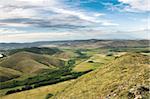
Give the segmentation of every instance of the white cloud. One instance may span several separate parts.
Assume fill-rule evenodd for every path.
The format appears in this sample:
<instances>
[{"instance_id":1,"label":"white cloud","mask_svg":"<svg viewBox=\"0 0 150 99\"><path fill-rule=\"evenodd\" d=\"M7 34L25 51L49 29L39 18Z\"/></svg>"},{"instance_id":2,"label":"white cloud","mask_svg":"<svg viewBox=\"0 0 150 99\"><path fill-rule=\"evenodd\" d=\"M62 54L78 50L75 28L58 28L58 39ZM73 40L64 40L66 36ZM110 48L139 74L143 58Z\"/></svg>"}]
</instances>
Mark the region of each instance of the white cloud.
<instances>
[{"instance_id":1,"label":"white cloud","mask_svg":"<svg viewBox=\"0 0 150 99\"><path fill-rule=\"evenodd\" d=\"M57 19L60 24L60 22L59 20L63 20L64 22L61 21L63 23L69 23L73 25L73 24L78 25L86 26L93 25L96 23L98 23L102 25L109 26L113 25L116 23L111 23L110 21L108 25L108 20L105 20L98 18L105 15L106 14L101 13L87 12L87 11L71 8L58 0L13 0L10 2L7 0L2 0L0 3L3 6L0 6L0 13L3 13L1 14L0 15L0 19L15 18L25 18L38 19L42 19L46 20L50 22ZM22 23L9 23L11 22L3 23L2 21L1 25L12 26L17 26L18 28L19 24L20 24L20 27L29 26L27 25ZM79 18L73 20L70 18L74 17ZM55 13L57 14L52 14ZM44 12L45 11L47 12Z\"/></svg>"},{"instance_id":2,"label":"white cloud","mask_svg":"<svg viewBox=\"0 0 150 99\"><path fill-rule=\"evenodd\" d=\"M16 8L8 8L10 7L6 8L8 7L4 8L1 7L0 14L1 12L0 17L0 19L13 18L29 18L37 16L39 14L37 12L31 9Z\"/></svg>"},{"instance_id":3,"label":"white cloud","mask_svg":"<svg viewBox=\"0 0 150 99\"><path fill-rule=\"evenodd\" d=\"M102 25L107 26L118 26L120 24L108 22L104 22L103 24L102 22Z\"/></svg>"},{"instance_id":4,"label":"white cloud","mask_svg":"<svg viewBox=\"0 0 150 99\"><path fill-rule=\"evenodd\" d=\"M99 36L102 32L95 32L91 34L91 32L87 32L82 34L80 33L66 32L56 33L58 32L44 33L30 33L30 31L33 24L39 26L36 24L49 24L50 23L56 26L59 25L67 24L71 26L71 25L78 26L85 26L93 28L95 28L103 26L117 26L118 24L106 19L100 17L106 15L103 13L97 13L84 10L76 8L70 8L72 7L66 5L62 2L60 2L64 0L0 0L0 20L4 20L0 22L0 26L11 27L29 27L30 29L29 31L22 31L15 29L0 29L0 42L7 42L11 41L18 42L22 41L26 42L31 41L46 40L71 39L82 38L86 38L85 36L86 34L87 38ZM20 21L16 21L16 22L8 20L9 21L3 21L6 19L12 19L14 18L19 19L24 18L31 19L27 21L29 22L31 23L23 22L26 20ZM39 21L39 20L43 20L44 21ZM34 21L32 22L29 21Z\"/></svg>"},{"instance_id":5,"label":"white cloud","mask_svg":"<svg viewBox=\"0 0 150 99\"><path fill-rule=\"evenodd\" d=\"M95 13L94 16L97 17L104 16L106 14L100 13Z\"/></svg>"},{"instance_id":6,"label":"white cloud","mask_svg":"<svg viewBox=\"0 0 150 99\"><path fill-rule=\"evenodd\" d=\"M25 31L23 31L15 29L4 28L0 28L0 36L7 35L7 34L11 34L14 33L12 34L21 33L25 33Z\"/></svg>"},{"instance_id":7,"label":"white cloud","mask_svg":"<svg viewBox=\"0 0 150 99\"><path fill-rule=\"evenodd\" d=\"M150 11L150 1L148 0L119 0L120 2L125 3L131 5L127 7L124 9L127 11Z\"/></svg>"},{"instance_id":8,"label":"white cloud","mask_svg":"<svg viewBox=\"0 0 150 99\"><path fill-rule=\"evenodd\" d=\"M12 23L6 22L8 23L2 22L4 23L0 23L1 26L5 26L14 27L29 27L31 25L29 24L17 23ZM12 31L12 33L13 33L13 32Z\"/></svg>"},{"instance_id":9,"label":"white cloud","mask_svg":"<svg viewBox=\"0 0 150 99\"><path fill-rule=\"evenodd\" d=\"M49 41L62 40L66 40L83 39L94 39L92 38L99 39L120 39L118 38L127 39L149 39L148 31L149 33L150 31L150 30L145 29L141 29L132 31L128 30L129 31L119 31L113 30L115 31L109 30L90 30L82 31L84 30L71 32L53 32L41 33L43 32L35 33L37 32L33 33L27 33L23 31L12 30L2 29L4 30L0 30L0 32L4 32L9 34L4 35L6 34L0 34L0 42L25 42L42 41ZM9 33L11 32L16 32L13 34ZM83 33L78 33L81 32Z\"/></svg>"},{"instance_id":10,"label":"white cloud","mask_svg":"<svg viewBox=\"0 0 150 99\"><path fill-rule=\"evenodd\" d=\"M5 34L0 34L0 42L26 42L41 41L48 40L52 41L53 40L58 40L56 39L60 40L64 40L69 37L70 37L71 33L65 32L61 33L63 32L60 33L56 32L52 32L48 33L23 33L19 34L21 33L11 34L3 35Z\"/></svg>"}]
</instances>

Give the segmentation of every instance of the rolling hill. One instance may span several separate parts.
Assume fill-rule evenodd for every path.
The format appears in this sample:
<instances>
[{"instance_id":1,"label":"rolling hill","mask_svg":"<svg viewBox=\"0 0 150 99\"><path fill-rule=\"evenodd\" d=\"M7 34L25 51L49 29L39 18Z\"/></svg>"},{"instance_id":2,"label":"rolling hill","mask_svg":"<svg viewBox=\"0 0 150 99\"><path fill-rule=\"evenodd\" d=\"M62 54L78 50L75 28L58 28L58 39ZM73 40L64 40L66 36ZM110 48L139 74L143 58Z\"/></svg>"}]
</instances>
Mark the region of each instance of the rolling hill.
<instances>
[{"instance_id":1,"label":"rolling hill","mask_svg":"<svg viewBox=\"0 0 150 99\"><path fill-rule=\"evenodd\" d=\"M10 56L6 57L0 62L0 66L3 67L15 70L21 72L25 74L36 73L40 72L44 70L56 68L60 66L64 66L65 64L66 63L62 60L52 57L48 55L34 54L36 53L26 52L20 52L16 53Z\"/></svg>"},{"instance_id":2,"label":"rolling hill","mask_svg":"<svg viewBox=\"0 0 150 99\"><path fill-rule=\"evenodd\" d=\"M0 43L0 50L5 50L12 49L23 48L38 47L44 46L45 47L53 47L51 46L60 47L67 47L82 48L97 48L106 47L104 48L109 47L148 47L149 45L149 40L104 40L94 39L91 39L87 40L76 40L60 41L43 41L39 42L27 43Z\"/></svg>"},{"instance_id":3,"label":"rolling hill","mask_svg":"<svg viewBox=\"0 0 150 99\"><path fill-rule=\"evenodd\" d=\"M94 71L84 75L79 78L65 89L61 92L52 97L52 99L140 99L148 99L149 87L149 56L145 56L145 55L129 53L121 56L103 67L104 68L100 68Z\"/></svg>"},{"instance_id":4,"label":"rolling hill","mask_svg":"<svg viewBox=\"0 0 150 99\"><path fill-rule=\"evenodd\" d=\"M15 53L24 51L33 53L40 54L52 55L57 53L61 53L62 51L57 48L53 47L52 48L40 47L29 47L31 48L26 48L16 49L8 50L10 55L14 54Z\"/></svg>"},{"instance_id":5,"label":"rolling hill","mask_svg":"<svg viewBox=\"0 0 150 99\"><path fill-rule=\"evenodd\" d=\"M18 71L8 68L2 67L0 67L0 82L2 82L15 78L20 77L22 73Z\"/></svg>"}]
</instances>

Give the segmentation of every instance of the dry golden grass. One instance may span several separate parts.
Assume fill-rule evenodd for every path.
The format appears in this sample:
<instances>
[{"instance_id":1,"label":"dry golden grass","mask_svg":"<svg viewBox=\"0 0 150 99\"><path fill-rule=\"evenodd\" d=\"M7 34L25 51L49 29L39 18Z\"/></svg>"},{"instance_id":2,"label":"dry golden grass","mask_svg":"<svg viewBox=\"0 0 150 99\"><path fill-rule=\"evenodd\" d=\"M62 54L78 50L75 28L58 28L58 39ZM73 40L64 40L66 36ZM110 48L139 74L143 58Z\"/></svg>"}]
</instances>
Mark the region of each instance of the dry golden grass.
<instances>
[{"instance_id":1,"label":"dry golden grass","mask_svg":"<svg viewBox=\"0 0 150 99\"><path fill-rule=\"evenodd\" d=\"M52 85L41 87L34 89L26 91L16 93L4 96L0 98L1 99L45 99L46 95L50 93L53 94L55 94L61 91L74 81L75 80L69 80L71 81L67 81Z\"/></svg>"}]
</instances>

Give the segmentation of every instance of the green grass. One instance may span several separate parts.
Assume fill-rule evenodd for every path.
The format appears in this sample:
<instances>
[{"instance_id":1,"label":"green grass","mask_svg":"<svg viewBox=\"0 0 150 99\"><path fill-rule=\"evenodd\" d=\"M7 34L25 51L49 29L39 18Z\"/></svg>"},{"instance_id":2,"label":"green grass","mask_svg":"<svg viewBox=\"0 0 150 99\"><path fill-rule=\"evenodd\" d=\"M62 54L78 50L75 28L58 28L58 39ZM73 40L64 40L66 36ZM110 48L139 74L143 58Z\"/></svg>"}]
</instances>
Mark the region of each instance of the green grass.
<instances>
[{"instance_id":1,"label":"green grass","mask_svg":"<svg viewBox=\"0 0 150 99\"><path fill-rule=\"evenodd\" d=\"M2 82L15 78L19 77L23 74L21 72L8 68L2 67L0 67L0 82Z\"/></svg>"},{"instance_id":2,"label":"green grass","mask_svg":"<svg viewBox=\"0 0 150 99\"><path fill-rule=\"evenodd\" d=\"M37 54L26 52L20 52L15 54L14 54L6 58L2 61L0 62L0 66L13 69L24 73L37 73L43 71L41 70L49 69L53 69L60 66L64 66L65 65L65 61L52 57L44 55Z\"/></svg>"},{"instance_id":3,"label":"green grass","mask_svg":"<svg viewBox=\"0 0 150 99\"><path fill-rule=\"evenodd\" d=\"M1 83L0 89L14 88L16 87L23 86L27 87L25 86L31 86L31 88L37 88L37 87L49 85L59 83L57 82L61 82L72 79L75 79L84 74L89 72L91 71L79 72L72 72L72 69L71 68L66 66L67 67L63 67L59 69L47 71L48 72L44 71L46 72L33 76L32 74L32 76L24 77L24 79L18 79L20 78L11 80L10 81L2 82ZM10 95L10 91L13 91L13 93L18 92L18 91L14 90L10 90L9 93ZM19 91L22 91L25 89L19 89Z\"/></svg>"},{"instance_id":4,"label":"green grass","mask_svg":"<svg viewBox=\"0 0 150 99\"><path fill-rule=\"evenodd\" d=\"M53 97L52 99L103 99L107 97L108 97L111 99L126 99L130 98L128 96L130 90L134 88L135 91L139 86L142 87L140 88L149 86L149 58L150 57L139 54L126 54L106 65L101 68L98 69L79 78L68 87L61 92L54 96ZM143 97L148 97L146 99L149 97L144 94L148 94L148 92L144 90L145 91L142 91L141 95L145 95Z\"/></svg>"},{"instance_id":5,"label":"green grass","mask_svg":"<svg viewBox=\"0 0 150 99\"><path fill-rule=\"evenodd\" d=\"M10 56L0 59L0 66L3 66L1 70L0 76L3 75L10 78L15 78L15 79L10 80L0 84L7 87L1 90L0 91L0 95L4 95L7 91L19 89L29 84L29 85L34 86L35 84L40 85L39 88L37 88L30 90L4 96L2 99L19 99L26 96L22 94L28 94L29 97L25 97L28 99L43 99L50 94L54 95L53 98L60 99L63 97L66 99L70 99L74 98L81 99L93 99L106 98L106 96L110 95L111 99L116 99L127 98L127 95L130 89L134 88L134 85L139 86L139 85L144 86L148 85L148 61L149 57L147 52L147 48L121 48L121 51L114 48L99 48L83 49L75 48L77 49L67 48L62 48L62 53L57 53L53 55L44 54L44 55L27 52L22 52L16 53ZM59 82L63 82L70 79L79 77L79 76L83 75L83 76L79 78L72 83L71 83L64 88L61 87L57 89L56 87L49 87L54 86ZM69 60L73 60L76 62L72 66L68 67L67 66ZM95 70L92 72L85 75L76 72L84 72L89 70ZM145 55L137 54L126 54L126 52L135 52L141 53ZM61 71L64 67L64 71L69 68L73 69L71 72ZM17 78L11 75L14 75L18 73L20 73L21 77ZM112 52L112 56L108 56L106 55ZM51 91L45 91L48 90L57 90L55 92ZM77 53L78 49L82 53ZM82 54L85 54L83 55L88 57L82 57ZM14 87L13 83L18 85ZM119 90L120 87L123 87L123 89ZM42 90L44 91L38 91L38 89ZM53 85L48 86L52 83ZM3 68L8 68L7 70ZM50 72L57 71L53 73ZM46 86L44 87L40 87L41 86ZM29 82L28 84L25 82ZM56 88L52 89L51 88Z\"/></svg>"},{"instance_id":6,"label":"green grass","mask_svg":"<svg viewBox=\"0 0 150 99\"><path fill-rule=\"evenodd\" d=\"M79 71L77 72L81 71L84 71L96 69L106 64L114 59L114 57L112 56L106 56L103 54L96 54L94 55L85 61L80 63L81 64L77 64L73 69L75 71ZM91 61L93 62L90 62Z\"/></svg>"},{"instance_id":7,"label":"green grass","mask_svg":"<svg viewBox=\"0 0 150 99\"><path fill-rule=\"evenodd\" d=\"M63 82L57 84L51 85L46 86L37 88L35 89L30 90L17 93L8 95L6 96L2 96L1 99L45 99L48 93L49 94L53 94L53 95L60 92L61 91L73 82L75 80L71 80Z\"/></svg>"}]
</instances>

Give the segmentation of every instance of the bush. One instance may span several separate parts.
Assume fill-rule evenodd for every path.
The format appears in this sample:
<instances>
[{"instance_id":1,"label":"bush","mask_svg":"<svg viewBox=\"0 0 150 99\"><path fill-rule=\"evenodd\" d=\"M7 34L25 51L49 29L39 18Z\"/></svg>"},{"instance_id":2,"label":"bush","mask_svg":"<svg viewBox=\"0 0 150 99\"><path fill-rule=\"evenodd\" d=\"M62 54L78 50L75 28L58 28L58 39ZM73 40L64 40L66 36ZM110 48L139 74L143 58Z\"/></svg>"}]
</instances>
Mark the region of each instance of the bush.
<instances>
[{"instance_id":1,"label":"bush","mask_svg":"<svg viewBox=\"0 0 150 99\"><path fill-rule=\"evenodd\" d=\"M110 53L105 56L113 56L113 53Z\"/></svg>"},{"instance_id":2,"label":"bush","mask_svg":"<svg viewBox=\"0 0 150 99\"><path fill-rule=\"evenodd\" d=\"M47 94L45 99L49 99L50 98L54 95L50 93L48 94Z\"/></svg>"},{"instance_id":3,"label":"bush","mask_svg":"<svg viewBox=\"0 0 150 99\"><path fill-rule=\"evenodd\" d=\"M14 93L23 91L28 90L34 88L31 86L27 85L27 86L20 88L22 89L11 90L7 91L6 94L6 95Z\"/></svg>"},{"instance_id":4,"label":"bush","mask_svg":"<svg viewBox=\"0 0 150 99\"><path fill-rule=\"evenodd\" d=\"M87 62L89 63L93 63L95 62L91 60L89 61Z\"/></svg>"},{"instance_id":5,"label":"bush","mask_svg":"<svg viewBox=\"0 0 150 99\"><path fill-rule=\"evenodd\" d=\"M77 50L76 52L79 56L76 58L88 58L87 54L83 52L81 51L83 50Z\"/></svg>"}]
</instances>

